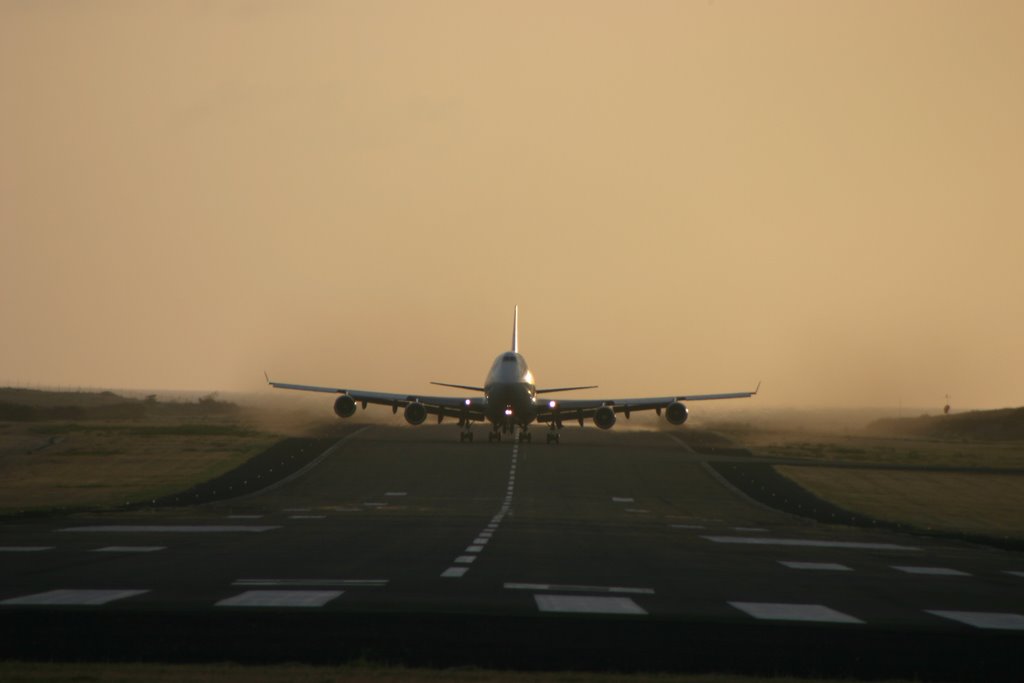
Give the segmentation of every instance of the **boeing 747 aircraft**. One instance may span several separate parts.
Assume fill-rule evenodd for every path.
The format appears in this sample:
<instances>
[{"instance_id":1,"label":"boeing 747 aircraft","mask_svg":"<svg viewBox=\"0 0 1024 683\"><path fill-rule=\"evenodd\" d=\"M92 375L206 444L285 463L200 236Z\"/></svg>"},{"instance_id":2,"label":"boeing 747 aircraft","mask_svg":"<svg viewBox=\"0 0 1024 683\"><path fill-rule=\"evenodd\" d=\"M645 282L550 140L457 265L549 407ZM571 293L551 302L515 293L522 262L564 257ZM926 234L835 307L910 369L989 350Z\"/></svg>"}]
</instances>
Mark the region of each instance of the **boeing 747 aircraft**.
<instances>
[{"instance_id":1,"label":"boeing 747 aircraft","mask_svg":"<svg viewBox=\"0 0 1024 683\"><path fill-rule=\"evenodd\" d=\"M431 384L477 392L475 396L469 398L374 392L349 389L292 384L267 381L274 388L340 394L333 407L338 417L352 417L360 403L364 410L368 404L390 405L394 414L402 407L407 423L420 426L431 414L437 416L438 424L446 417L456 418L462 429L460 441L473 441L472 423L490 421L489 441L501 440L503 434L511 434L519 427L518 437L520 441L533 441L528 427L534 422L548 424L547 443L558 443L563 420L577 420L581 427L589 417L598 428L608 429L613 426L619 412L628 419L632 412L653 409L660 415L664 411L666 419L674 425L681 425L688 419L688 410L683 402L751 397L757 393L760 385L753 391L743 392L618 399L544 399L539 395L595 388L597 386L582 386L538 389L525 360L518 350L518 306L515 310L511 349L495 358L482 387L436 382Z\"/></svg>"}]
</instances>

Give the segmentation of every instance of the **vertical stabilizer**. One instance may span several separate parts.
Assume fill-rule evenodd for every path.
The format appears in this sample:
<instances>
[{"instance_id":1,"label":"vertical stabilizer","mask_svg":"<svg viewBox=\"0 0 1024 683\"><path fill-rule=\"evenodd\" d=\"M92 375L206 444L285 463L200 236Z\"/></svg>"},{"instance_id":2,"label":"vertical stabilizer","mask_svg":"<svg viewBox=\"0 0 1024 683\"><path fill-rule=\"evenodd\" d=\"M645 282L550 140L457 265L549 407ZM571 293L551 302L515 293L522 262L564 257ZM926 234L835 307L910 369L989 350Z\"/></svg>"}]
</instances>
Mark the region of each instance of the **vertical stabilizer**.
<instances>
[{"instance_id":1,"label":"vertical stabilizer","mask_svg":"<svg viewBox=\"0 0 1024 683\"><path fill-rule=\"evenodd\" d=\"M512 350L514 353L518 353L518 307L516 304L514 315L514 320L512 340Z\"/></svg>"}]
</instances>

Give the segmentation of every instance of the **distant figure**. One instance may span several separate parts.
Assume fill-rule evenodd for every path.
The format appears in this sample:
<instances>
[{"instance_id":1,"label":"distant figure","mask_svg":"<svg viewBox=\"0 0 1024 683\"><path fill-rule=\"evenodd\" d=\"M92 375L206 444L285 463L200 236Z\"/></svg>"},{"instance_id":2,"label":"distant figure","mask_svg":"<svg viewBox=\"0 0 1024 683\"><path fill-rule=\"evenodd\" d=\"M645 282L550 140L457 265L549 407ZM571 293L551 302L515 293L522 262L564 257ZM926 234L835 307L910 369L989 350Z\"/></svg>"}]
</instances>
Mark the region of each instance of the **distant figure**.
<instances>
[{"instance_id":1,"label":"distant figure","mask_svg":"<svg viewBox=\"0 0 1024 683\"><path fill-rule=\"evenodd\" d=\"M948 415L950 411L949 396L950 395L946 395L946 403L942 412L946 415Z\"/></svg>"}]
</instances>

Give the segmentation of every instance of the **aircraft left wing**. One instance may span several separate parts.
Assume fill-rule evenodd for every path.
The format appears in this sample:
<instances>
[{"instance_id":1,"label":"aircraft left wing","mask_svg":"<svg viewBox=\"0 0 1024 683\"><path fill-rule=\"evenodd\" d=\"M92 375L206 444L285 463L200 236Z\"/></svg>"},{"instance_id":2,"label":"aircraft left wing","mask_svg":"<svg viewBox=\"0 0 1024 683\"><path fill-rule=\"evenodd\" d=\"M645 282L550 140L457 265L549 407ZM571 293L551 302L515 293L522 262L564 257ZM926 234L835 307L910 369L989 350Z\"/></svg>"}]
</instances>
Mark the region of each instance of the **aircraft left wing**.
<instances>
[{"instance_id":1,"label":"aircraft left wing","mask_svg":"<svg viewBox=\"0 0 1024 683\"><path fill-rule=\"evenodd\" d=\"M484 400L482 396L472 397L451 397L368 391L354 389L285 383L272 381L267 377L268 384L274 388L346 395L362 405L371 404L391 406L394 412L415 402L422 404L428 413L442 418L446 416L458 418L465 417L474 421L482 421L484 417Z\"/></svg>"}]
</instances>

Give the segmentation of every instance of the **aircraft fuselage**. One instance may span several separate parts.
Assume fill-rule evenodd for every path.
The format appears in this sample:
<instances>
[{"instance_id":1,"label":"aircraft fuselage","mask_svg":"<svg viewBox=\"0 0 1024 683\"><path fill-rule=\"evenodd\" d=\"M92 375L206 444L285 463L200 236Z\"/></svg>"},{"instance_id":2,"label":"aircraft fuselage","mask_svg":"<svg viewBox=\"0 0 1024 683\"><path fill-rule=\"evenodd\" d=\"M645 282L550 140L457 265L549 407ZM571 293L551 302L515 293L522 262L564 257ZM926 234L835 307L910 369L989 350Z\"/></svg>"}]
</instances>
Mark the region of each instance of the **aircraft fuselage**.
<instances>
[{"instance_id":1,"label":"aircraft fuselage","mask_svg":"<svg viewBox=\"0 0 1024 683\"><path fill-rule=\"evenodd\" d=\"M485 414L488 421L492 422L495 426L517 424L525 426L536 419L537 411L535 406L536 390L533 376L528 367L524 358L518 353L510 351L497 356L484 382L484 390L486 403Z\"/></svg>"}]
</instances>

